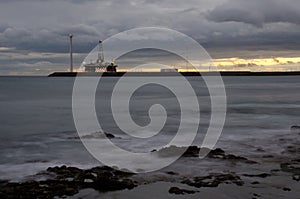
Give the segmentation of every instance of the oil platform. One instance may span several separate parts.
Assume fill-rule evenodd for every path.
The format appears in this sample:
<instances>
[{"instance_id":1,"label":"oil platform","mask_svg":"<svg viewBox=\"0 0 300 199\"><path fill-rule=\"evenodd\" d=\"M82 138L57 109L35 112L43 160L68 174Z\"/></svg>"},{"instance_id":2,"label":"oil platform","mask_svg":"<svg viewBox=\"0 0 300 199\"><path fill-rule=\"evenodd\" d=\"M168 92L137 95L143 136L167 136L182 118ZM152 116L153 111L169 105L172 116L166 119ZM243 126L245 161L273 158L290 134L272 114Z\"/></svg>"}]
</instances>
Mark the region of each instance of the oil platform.
<instances>
[{"instance_id":1,"label":"oil platform","mask_svg":"<svg viewBox=\"0 0 300 199\"><path fill-rule=\"evenodd\" d=\"M102 72L117 72L117 64L116 66L113 60L111 63L109 63L105 62L104 58L104 54L102 42L103 41L99 40L98 49L98 57L96 61L97 62L93 62L86 64L83 65L85 69L84 70L89 73Z\"/></svg>"}]
</instances>

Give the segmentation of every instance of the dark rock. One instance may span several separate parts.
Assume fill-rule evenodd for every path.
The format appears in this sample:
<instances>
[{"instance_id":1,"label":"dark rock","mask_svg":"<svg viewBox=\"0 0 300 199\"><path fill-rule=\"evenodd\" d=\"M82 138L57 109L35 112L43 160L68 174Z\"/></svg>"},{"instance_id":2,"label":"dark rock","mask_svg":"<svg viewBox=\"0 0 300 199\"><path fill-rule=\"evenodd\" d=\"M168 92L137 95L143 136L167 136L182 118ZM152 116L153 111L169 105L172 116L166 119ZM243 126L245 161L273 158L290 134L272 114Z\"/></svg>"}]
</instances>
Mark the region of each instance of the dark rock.
<instances>
[{"instance_id":1,"label":"dark rock","mask_svg":"<svg viewBox=\"0 0 300 199\"><path fill-rule=\"evenodd\" d=\"M285 187L284 186L283 191L291 191L291 189L287 187Z\"/></svg>"},{"instance_id":2,"label":"dark rock","mask_svg":"<svg viewBox=\"0 0 300 199\"><path fill-rule=\"evenodd\" d=\"M109 133L105 133L106 137L110 139L116 138L115 137L113 134Z\"/></svg>"},{"instance_id":3,"label":"dark rock","mask_svg":"<svg viewBox=\"0 0 300 199\"><path fill-rule=\"evenodd\" d=\"M260 184L260 182L256 181L255 181L250 184L255 185Z\"/></svg>"},{"instance_id":4,"label":"dark rock","mask_svg":"<svg viewBox=\"0 0 300 199\"><path fill-rule=\"evenodd\" d=\"M207 157L212 158L217 158L224 159L225 155L225 151L221 150L223 149L218 148L217 149L211 150L209 152L207 156ZM208 148L207 150L209 150Z\"/></svg>"},{"instance_id":5,"label":"dark rock","mask_svg":"<svg viewBox=\"0 0 300 199\"><path fill-rule=\"evenodd\" d=\"M89 139L98 138L102 139L100 138L104 138L106 137L110 139L116 138L118 138L113 135L113 134L105 132L95 132L93 133L79 137L82 139Z\"/></svg>"},{"instance_id":6,"label":"dark rock","mask_svg":"<svg viewBox=\"0 0 300 199\"><path fill-rule=\"evenodd\" d=\"M253 192L253 196L252 199L256 199L261 197L261 195L254 193Z\"/></svg>"},{"instance_id":7,"label":"dark rock","mask_svg":"<svg viewBox=\"0 0 300 199\"><path fill-rule=\"evenodd\" d=\"M209 158L223 159L228 160L240 161L250 164L256 164L257 162L250 160L249 160L246 158L241 156L237 156L232 154L226 154L222 149L216 148L218 149L213 150L212 149L208 155Z\"/></svg>"},{"instance_id":8,"label":"dark rock","mask_svg":"<svg viewBox=\"0 0 300 199\"><path fill-rule=\"evenodd\" d=\"M254 177L265 178L271 176L271 174L263 173L259 174L245 174L242 176L250 177Z\"/></svg>"},{"instance_id":9,"label":"dark rock","mask_svg":"<svg viewBox=\"0 0 300 199\"><path fill-rule=\"evenodd\" d=\"M245 160L245 161L249 159L246 158L241 156L237 156L230 154L226 156L224 156L224 159L237 160Z\"/></svg>"},{"instance_id":10,"label":"dark rock","mask_svg":"<svg viewBox=\"0 0 300 199\"><path fill-rule=\"evenodd\" d=\"M180 154L182 154L181 158L182 157L199 157L200 148L196 146L185 147L181 147L172 146L164 148L163 148L157 151L155 149L150 152L155 153L162 157L167 157L176 156ZM241 156L237 156L232 154L226 154L225 151L219 148L217 148L213 150L211 150L207 148L202 148L202 150L207 150L205 151L209 152L207 156L209 158L221 159L230 160L242 161L249 164L256 164L257 162L249 160L246 158Z\"/></svg>"},{"instance_id":11,"label":"dark rock","mask_svg":"<svg viewBox=\"0 0 300 199\"><path fill-rule=\"evenodd\" d=\"M258 164L258 162L251 160L245 160L244 162L248 164Z\"/></svg>"},{"instance_id":12,"label":"dark rock","mask_svg":"<svg viewBox=\"0 0 300 199\"><path fill-rule=\"evenodd\" d=\"M166 174L173 175L180 175L178 173L171 171L169 171L165 173L168 173Z\"/></svg>"},{"instance_id":13,"label":"dark rock","mask_svg":"<svg viewBox=\"0 0 300 199\"><path fill-rule=\"evenodd\" d=\"M196 157L196 155L200 155L198 154L200 153L196 154L195 150L199 152L198 147L193 147L195 146L189 147L179 147L175 146L171 145L173 146L166 147L159 150L152 150L152 153L154 153L161 157L168 157L177 156L182 154L182 157Z\"/></svg>"},{"instance_id":14,"label":"dark rock","mask_svg":"<svg viewBox=\"0 0 300 199\"><path fill-rule=\"evenodd\" d=\"M101 192L113 191L127 189L132 189L136 186L132 180L128 179L124 179L122 180L115 178L110 179L106 178L98 178L95 182L93 188Z\"/></svg>"},{"instance_id":15,"label":"dark rock","mask_svg":"<svg viewBox=\"0 0 300 199\"><path fill-rule=\"evenodd\" d=\"M271 172L279 172L281 170L279 169L272 169Z\"/></svg>"},{"instance_id":16,"label":"dark rock","mask_svg":"<svg viewBox=\"0 0 300 199\"><path fill-rule=\"evenodd\" d=\"M27 163L45 163L50 162L48 160L36 159L32 159L34 160L29 160L25 162Z\"/></svg>"},{"instance_id":17,"label":"dark rock","mask_svg":"<svg viewBox=\"0 0 300 199\"><path fill-rule=\"evenodd\" d=\"M8 198L7 195L3 194L5 193L0 192L0 197L1 199L5 199Z\"/></svg>"},{"instance_id":18,"label":"dark rock","mask_svg":"<svg viewBox=\"0 0 300 199\"><path fill-rule=\"evenodd\" d=\"M293 178L293 180L298 181L300 181L300 176L298 175L294 175Z\"/></svg>"},{"instance_id":19,"label":"dark rock","mask_svg":"<svg viewBox=\"0 0 300 199\"><path fill-rule=\"evenodd\" d=\"M0 180L0 186L4 184L6 184L10 181L6 180Z\"/></svg>"},{"instance_id":20,"label":"dark rock","mask_svg":"<svg viewBox=\"0 0 300 199\"><path fill-rule=\"evenodd\" d=\"M292 128L290 129L295 130L300 130L300 126L296 125L290 127Z\"/></svg>"},{"instance_id":21,"label":"dark rock","mask_svg":"<svg viewBox=\"0 0 300 199\"><path fill-rule=\"evenodd\" d=\"M172 145L173 146L166 147L159 150L154 149L154 150L150 151L153 153L157 153L159 156L164 157L176 156L180 154L182 154L182 157L199 157L200 148L196 146L183 147L179 147Z\"/></svg>"},{"instance_id":22,"label":"dark rock","mask_svg":"<svg viewBox=\"0 0 300 199\"><path fill-rule=\"evenodd\" d=\"M169 189L169 193L172 194L178 195L191 194L195 194L197 191L182 189L181 189L177 187L172 187Z\"/></svg>"},{"instance_id":23,"label":"dark rock","mask_svg":"<svg viewBox=\"0 0 300 199\"><path fill-rule=\"evenodd\" d=\"M274 158L274 156L272 155L266 155L262 156L262 158Z\"/></svg>"},{"instance_id":24,"label":"dark rock","mask_svg":"<svg viewBox=\"0 0 300 199\"><path fill-rule=\"evenodd\" d=\"M241 180L241 178L235 174L210 174L210 175L202 177L195 177L192 179L187 179L182 181L181 183L191 186L199 188L204 187L218 187L219 184L226 183L226 184L231 183L235 184L239 186L241 186L245 183Z\"/></svg>"},{"instance_id":25,"label":"dark rock","mask_svg":"<svg viewBox=\"0 0 300 199\"><path fill-rule=\"evenodd\" d=\"M199 157L200 148L196 146L191 146L189 147L188 147L182 156L183 157Z\"/></svg>"},{"instance_id":26,"label":"dark rock","mask_svg":"<svg viewBox=\"0 0 300 199\"><path fill-rule=\"evenodd\" d=\"M290 145L292 146L288 146L285 151L289 153L295 153L299 154L300 152L300 147L298 146Z\"/></svg>"},{"instance_id":27,"label":"dark rock","mask_svg":"<svg viewBox=\"0 0 300 199\"><path fill-rule=\"evenodd\" d=\"M265 152L265 150L261 148L257 148L256 151L259 152Z\"/></svg>"},{"instance_id":28,"label":"dark rock","mask_svg":"<svg viewBox=\"0 0 300 199\"><path fill-rule=\"evenodd\" d=\"M285 163L281 163L280 166L282 171L294 174L295 175L300 175L300 167L299 162L291 161L292 162Z\"/></svg>"}]
</instances>

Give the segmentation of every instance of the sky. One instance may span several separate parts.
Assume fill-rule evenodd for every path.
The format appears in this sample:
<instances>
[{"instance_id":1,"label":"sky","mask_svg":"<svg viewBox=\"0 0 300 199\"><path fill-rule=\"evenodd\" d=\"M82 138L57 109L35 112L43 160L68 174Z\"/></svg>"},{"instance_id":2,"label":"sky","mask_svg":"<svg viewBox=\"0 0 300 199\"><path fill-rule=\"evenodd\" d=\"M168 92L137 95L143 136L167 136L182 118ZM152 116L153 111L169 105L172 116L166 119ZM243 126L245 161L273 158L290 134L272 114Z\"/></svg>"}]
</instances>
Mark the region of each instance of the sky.
<instances>
[{"instance_id":1,"label":"sky","mask_svg":"<svg viewBox=\"0 0 300 199\"><path fill-rule=\"evenodd\" d=\"M69 59L68 55L69 47L68 33L72 33L74 37L74 62L75 68L80 66L85 57L97 44L99 38L103 40L115 34L132 28L154 26L170 28L183 33L198 41L209 53L213 59L216 66L223 70L294 70L300 70L300 0L294 0L188 0L184 1L179 0L74 0L0 0L0 75L46 75L54 71L68 71Z\"/></svg>"}]
</instances>

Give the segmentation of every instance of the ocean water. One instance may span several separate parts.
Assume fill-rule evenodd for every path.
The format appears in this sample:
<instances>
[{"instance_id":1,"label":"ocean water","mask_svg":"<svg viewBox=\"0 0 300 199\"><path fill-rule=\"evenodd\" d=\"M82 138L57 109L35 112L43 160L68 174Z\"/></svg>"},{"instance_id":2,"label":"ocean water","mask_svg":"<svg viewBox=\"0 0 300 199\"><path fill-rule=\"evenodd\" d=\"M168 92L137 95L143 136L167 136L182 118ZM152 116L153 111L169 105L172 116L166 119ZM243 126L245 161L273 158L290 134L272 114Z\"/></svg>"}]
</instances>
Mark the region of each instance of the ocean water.
<instances>
[{"instance_id":1,"label":"ocean water","mask_svg":"<svg viewBox=\"0 0 300 199\"><path fill-rule=\"evenodd\" d=\"M78 137L75 127L72 114L72 93L75 78L23 77L0 77L0 179L19 180L43 170L51 166L64 165L76 166L82 168L89 168L101 164L88 153ZM280 76L278 77L223 77L227 96L227 116L223 131L217 146L231 153L255 158L258 149L262 149L270 154L281 156L284 146L298 137L289 129L293 125L300 125L300 80L298 76ZM109 106L112 89L118 78L103 78L98 88L96 96L96 109L101 118L105 132L111 133L120 138L113 141L121 147L136 152L145 152L160 148L169 142L175 134L180 120L180 109L176 97L165 88L154 85L145 86L136 92L129 105L132 118L138 125L145 125L149 123L148 110L151 105L159 103L166 107L168 114L166 125L161 134L145 140L134 138L124 134L115 124ZM200 146L203 135L208 126L210 115L210 98L204 83L195 77L187 77L194 89L200 102L201 118L198 137L193 144ZM286 138L286 143L279 143L280 138ZM208 165L203 164L202 168Z\"/></svg>"}]
</instances>

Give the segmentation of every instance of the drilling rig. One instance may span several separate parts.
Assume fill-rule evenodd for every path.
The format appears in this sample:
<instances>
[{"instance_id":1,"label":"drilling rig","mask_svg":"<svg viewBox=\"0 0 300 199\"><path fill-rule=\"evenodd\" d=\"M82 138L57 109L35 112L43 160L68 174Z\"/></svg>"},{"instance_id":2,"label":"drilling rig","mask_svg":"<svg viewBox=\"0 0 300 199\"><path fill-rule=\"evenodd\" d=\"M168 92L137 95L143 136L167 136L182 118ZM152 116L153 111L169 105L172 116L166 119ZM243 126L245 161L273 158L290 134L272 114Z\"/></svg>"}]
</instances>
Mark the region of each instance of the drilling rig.
<instances>
[{"instance_id":1,"label":"drilling rig","mask_svg":"<svg viewBox=\"0 0 300 199\"><path fill-rule=\"evenodd\" d=\"M103 45L101 40L99 40L98 51L98 57L96 61L97 62L93 62L84 65L85 71L86 72L116 72L117 65L114 64L114 62L109 63L105 62L104 57Z\"/></svg>"}]
</instances>

